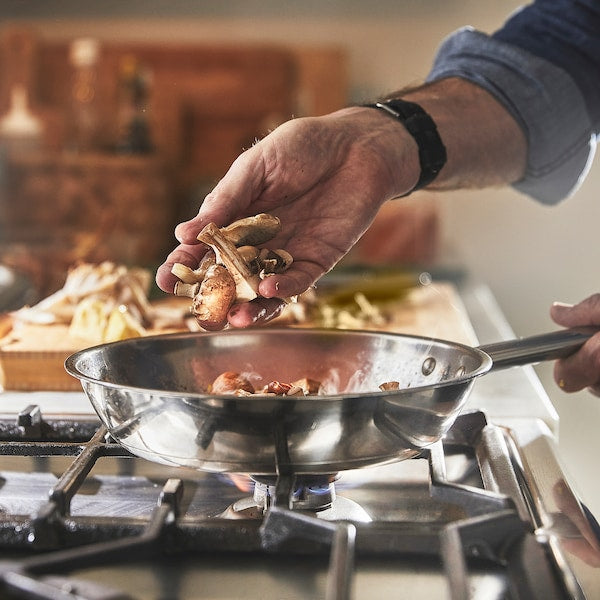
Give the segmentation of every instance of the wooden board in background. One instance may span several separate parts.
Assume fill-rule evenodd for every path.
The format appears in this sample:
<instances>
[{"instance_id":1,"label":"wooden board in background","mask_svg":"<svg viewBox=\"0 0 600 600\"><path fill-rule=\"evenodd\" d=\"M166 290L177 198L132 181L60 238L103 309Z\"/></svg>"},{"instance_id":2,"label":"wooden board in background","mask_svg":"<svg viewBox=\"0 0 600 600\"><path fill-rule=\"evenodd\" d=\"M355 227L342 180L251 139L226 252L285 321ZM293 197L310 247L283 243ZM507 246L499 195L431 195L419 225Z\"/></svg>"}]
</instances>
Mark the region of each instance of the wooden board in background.
<instances>
[{"instance_id":1,"label":"wooden board in background","mask_svg":"<svg viewBox=\"0 0 600 600\"><path fill-rule=\"evenodd\" d=\"M91 345L83 340L78 340L69 336L67 325L28 325L16 341L0 346L0 383L6 390L51 390L68 391L81 389L79 381L68 375L64 369L64 361L70 354ZM472 345L477 342L471 323L458 293L453 285L444 282L411 288L402 298L394 302L390 321L383 325L368 326L364 329L379 330L444 339ZM301 325L306 327L316 325L309 321Z\"/></svg>"}]
</instances>

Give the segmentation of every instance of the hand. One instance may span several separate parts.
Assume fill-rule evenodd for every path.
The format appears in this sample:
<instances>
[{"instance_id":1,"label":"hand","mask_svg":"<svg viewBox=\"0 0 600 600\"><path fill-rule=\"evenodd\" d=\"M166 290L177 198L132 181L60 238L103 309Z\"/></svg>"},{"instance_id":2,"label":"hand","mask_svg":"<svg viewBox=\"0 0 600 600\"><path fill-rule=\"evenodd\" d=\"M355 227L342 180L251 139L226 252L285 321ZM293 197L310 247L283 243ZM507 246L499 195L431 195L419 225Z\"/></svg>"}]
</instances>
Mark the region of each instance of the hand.
<instances>
[{"instance_id":1,"label":"hand","mask_svg":"<svg viewBox=\"0 0 600 600\"><path fill-rule=\"evenodd\" d=\"M588 340L578 352L567 358L556 361L554 368L554 378L558 385L566 392L575 392L587 387L591 393L600 396L600 332ZM565 327L573 327L593 325L600 325L600 293L591 296L574 306L556 303L551 308L551 317L558 324Z\"/></svg>"},{"instance_id":2,"label":"hand","mask_svg":"<svg viewBox=\"0 0 600 600\"><path fill-rule=\"evenodd\" d=\"M278 215L283 229L268 245L287 250L295 260L286 272L266 278L260 283L259 292L262 297L249 303L234 305L228 317L231 326L242 327L274 318L282 306L281 298L303 293L344 256L370 225L381 205L387 200L409 191L419 178L419 167L416 144L402 125L374 109L357 107L342 110L323 117L295 119L286 123L238 157L225 176L205 199L196 217L178 225L175 232L180 243L157 271L156 282L162 290L172 292L176 279L170 272L173 262L179 262L194 268L207 249L195 240L199 232L210 221L222 226L242 217L263 212Z\"/></svg>"}]
</instances>

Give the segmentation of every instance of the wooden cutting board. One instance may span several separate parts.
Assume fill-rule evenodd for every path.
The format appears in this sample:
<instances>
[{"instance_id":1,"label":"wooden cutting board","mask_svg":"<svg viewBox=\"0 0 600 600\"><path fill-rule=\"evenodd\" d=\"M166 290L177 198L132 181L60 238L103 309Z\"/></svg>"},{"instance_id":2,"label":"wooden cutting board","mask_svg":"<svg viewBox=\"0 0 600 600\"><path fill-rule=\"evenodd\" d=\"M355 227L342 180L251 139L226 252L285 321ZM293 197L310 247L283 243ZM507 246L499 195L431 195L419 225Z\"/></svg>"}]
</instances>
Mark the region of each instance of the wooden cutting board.
<instances>
[{"instance_id":1,"label":"wooden cutting board","mask_svg":"<svg viewBox=\"0 0 600 600\"><path fill-rule=\"evenodd\" d=\"M64 368L64 361L71 354L92 344L84 340L70 337L67 325L25 325L12 342L8 336L0 346L0 385L7 390L35 391L40 390L73 391L81 390L80 382L67 374ZM464 306L454 286L448 283L437 283L411 288L398 299L386 302L385 311L387 318L384 324L366 324L361 328L440 338L472 345L476 343L476 338ZM309 320L299 325L304 327L320 325ZM149 330L149 334L162 332Z\"/></svg>"},{"instance_id":2,"label":"wooden cutting board","mask_svg":"<svg viewBox=\"0 0 600 600\"><path fill-rule=\"evenodd\" d=\"M5 390L19 390L23 391L46 390L72 391L81 390L80 382L67 374L64 368L64 361L69 355L78 350L82 349L87 345L84 341L71 338L68 333L68 325L26 325L19 333L19 338L0 348L0 383Z\"/></svg>"},{"instance_id":3,"label":"wooden cutting board","mask_svg":"<svg viewBox=\"0 0 600 600\"><path fill-rule=\"evenodd\" d=\"M378 321L362 323L357 327L351 323L346 328L374 330L444 339L469 345L476 345L477 339L465 307L454 285L450 283L442 282L432 284L409 287L401 292L397 299L389 298L381 302L373 302L384 317L384 322ZM323 325L319 322L314 323L308 321L305 326Z\"/></svg>"},{"instance_id":4,"label":"wooden cutting board","mask_svg":"<svg viewBox=\"0 0 600 600\"><path fill-rule=\"evenodd\" d=\"M396 303L390 313L391 319L383 326L376 328L383 330L399 333L437 338L472 345L478 344L477 338L465 307L454 285L447 283L436 283L413 288L408 291L407 295Z\"/></svg>"},{"instance_id":5,"label":"wooden cutting board","mask_svg":"<svg viewBox=\"0 0 600 600\"><path fill-rule=\"evenodd\" d=\"M65 324L41 325L18 323L12 328L5 325L8 320L4 319L0 324L0 390L35 391L81 391L80 381L72 377L65 371L64 364L65 359L75 352L96 344L88 339L72 336L69 331L69 326ZM184 314L189 303L187 299L173 297L165 301L159 301L158 304L167 304ZM186 330L182 320L182 328L147 329L146 335L151 335Z\"/></svg>"}]
</instances>

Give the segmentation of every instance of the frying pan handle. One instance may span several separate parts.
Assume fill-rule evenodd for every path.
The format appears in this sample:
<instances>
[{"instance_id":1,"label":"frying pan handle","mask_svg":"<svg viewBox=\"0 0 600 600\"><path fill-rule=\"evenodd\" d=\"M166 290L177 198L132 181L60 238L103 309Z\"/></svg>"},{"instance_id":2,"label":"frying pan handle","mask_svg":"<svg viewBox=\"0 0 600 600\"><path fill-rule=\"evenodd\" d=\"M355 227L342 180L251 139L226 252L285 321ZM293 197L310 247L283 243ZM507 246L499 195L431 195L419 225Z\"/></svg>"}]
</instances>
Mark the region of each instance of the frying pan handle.
<instances>
[{"instance_id":1,"label":"frying pan handle","mask_svg":"<svg viewBox=\"0 0 600 600\"><path fill-rule=\"evenodd\" d=\"M479 346L479 349L488 354L493 360L491 371L514 366L521 366L566 357L576 352L587 340L600 331L600 327L595 326L566 329L534 336Z\"/></svg>"}]
</instances>

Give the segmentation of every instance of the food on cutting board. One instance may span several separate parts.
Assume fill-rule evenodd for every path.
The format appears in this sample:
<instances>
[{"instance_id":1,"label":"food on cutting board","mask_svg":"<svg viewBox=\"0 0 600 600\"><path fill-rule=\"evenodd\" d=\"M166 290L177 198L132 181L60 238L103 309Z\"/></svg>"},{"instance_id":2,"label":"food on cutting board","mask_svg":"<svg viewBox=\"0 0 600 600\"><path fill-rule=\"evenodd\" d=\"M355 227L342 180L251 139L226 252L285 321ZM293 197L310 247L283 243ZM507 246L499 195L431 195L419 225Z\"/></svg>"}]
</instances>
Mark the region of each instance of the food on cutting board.
<instances>
[{"instance_id":1,"label":"food on cutting board","mask_svg":"<svg viewBox=\"0 0 600 600\"><path fill-rule=\"evenodd\" d=\"M304 378L288 383L275 380L271 381L259 388L255 387L248 376L234 371L227 371L220 374L208 387L208 393L240 396L263 395L296 396L318 395L324 393L322 383L314 379ZM380 384L379 388L383 391L395 390L399 389L399 382L391 381Z\"/></svg>"},{"instance_id":2,"label":"food on cutting board","mask_svg":"<svg viewBox=\"0 0 600 600\"><path fill-rule=\"evenodd\" d=\"M155 331L165 329L186 329L183 307L162 307L153 305L147 298L152 276L149 270L138 268L130 268L107 261L99 264L81 263L70 269L62 288L31 307L25 307L11 314L12 329L8 337L18 337L20 329L27 325L47 326L60 325L68 327L67 332L70 337L92 344L101 343L145 335L150 330Z\"/></svg>"},{"instance_id":3,"label":"food on cutting board","mask_svg":"<svg viewBox=\"0 0 600 600\"><path fill-rule=\"evenodd\" d=\"M220 228L214 223L207 224L198 236L198 240L210 247L195 270L178 262L172 266L172 273L180 280L175 284L174 294L192 298L191 311L200 326L207 330L222 330L227 324L227 314L234 303L250 301L258 297L258 287L261 280L275 274L284 272L293 262L292 256L284 249L269 249L261 246L275 237L281 228L280 220L275 216L263 213L236 221L228 226Z\"/></svg>"}]
</instances>

